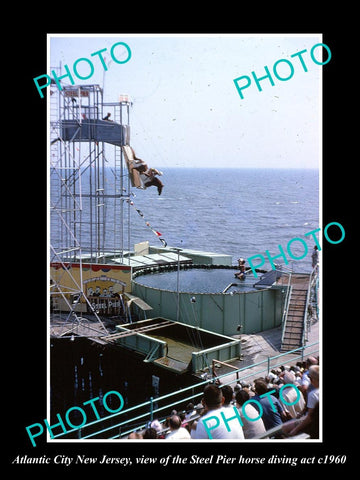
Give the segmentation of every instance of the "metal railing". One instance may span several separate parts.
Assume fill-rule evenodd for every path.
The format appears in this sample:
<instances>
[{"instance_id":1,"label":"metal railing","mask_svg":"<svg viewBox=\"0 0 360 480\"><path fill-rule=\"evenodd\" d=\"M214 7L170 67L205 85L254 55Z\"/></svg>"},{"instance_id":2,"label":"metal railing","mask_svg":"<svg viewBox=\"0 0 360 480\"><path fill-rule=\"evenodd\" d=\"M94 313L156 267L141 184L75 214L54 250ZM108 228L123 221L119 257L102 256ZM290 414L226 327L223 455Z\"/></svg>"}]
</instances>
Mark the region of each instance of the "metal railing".
<instances>
[{"instance_id":1,"label":"metal railing","mask_svg":"<svg viewBox=\"0 0 360 480\"><path fill-rule=\"evenodd\" d=\"M287 290L284 303L284 308L282 320L282 327L281 346L283 343L285 333L286 325L286 324L290 302L291 294L292 290L291 281L291 273L289 273L288 282L287 287L286 285Z\"/></svg>"},{"instance_id":2,"label":"metal railing","mask_svg":"<svg viewBox=\"0 0 360 480\"><path fill-rule=\"evenodd\" d=\"M312 270L310 276L309 283L306 300L304 320L303 326L302 341L302 345L304 345L307 339L309 321L310 323L309 317L311 318L312 313L310 312L309 307L311 300L311 292L315 285L315 289L316 288L316 284L318 277L318 268L316 265ZM317 303L317 295L316 297L316 305Z\"/></svg>"},{"instance_id":3,"label":"metal railing","mask_svg":"<svg viewBox=\"0 0 360 480\"><path fill-rule=\"evenodd\" d=\"M144 429L155 418L162 422L170 413L172 409L180 410L185 408L188 402L197 403L201 400L205 386L217 380L223 385L256 378L261 375L265 376L273 369L283 365L284 356L291 356L290 362L287 358L287 363L292 363L298 360L304 361L304 357L319 352L319 341L288 352L282 353L245 367L240 368L226 373L209 378L198 383L182 389L142 403L84 425L80 428L74 428L63 433L51 436L57 440L72 438L77 438L82 440L98 438L117 439L125 438L132 432Z\"/></svg>"}]
</instances>

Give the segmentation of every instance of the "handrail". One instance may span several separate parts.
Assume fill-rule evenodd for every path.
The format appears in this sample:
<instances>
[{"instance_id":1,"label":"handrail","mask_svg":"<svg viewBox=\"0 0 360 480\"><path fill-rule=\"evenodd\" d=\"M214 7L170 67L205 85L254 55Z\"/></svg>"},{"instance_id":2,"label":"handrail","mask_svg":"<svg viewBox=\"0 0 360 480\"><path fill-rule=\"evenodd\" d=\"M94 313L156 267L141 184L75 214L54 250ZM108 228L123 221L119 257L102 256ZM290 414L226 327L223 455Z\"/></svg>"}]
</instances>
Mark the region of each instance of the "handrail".
<instances>
[{"instance_id":1,"label":"handrail","mask_svg":"<svg viewBox=\"0 0 360 480\"><path fill-rule=\"evenodd\" d=\"M291 272L287 275L289 275L287 287L287 292L285 298L283 315L282 320L282 327L281 346L283 343L285 333L286 325L288 314L288 312L292 290L291 281Z\"/></svg>"},{"instance_id":2,"label":"handrail","mask_svg":"<svg viewBox=\"0 0 360 480\"><path fill-rule=\"evenodd\" d=\"M237 286L238 284L233 282L231 283L225 287L225 288L222 292L223 294L227 293L228 290L233 286Z\"/></svg>"},{"instance_id":3,"label":"handrail","mask_svg":"<svg viewBox=\"0 0 360 480\"><path fill-rule=\"evenodd\" d=\"M155 398L156 405L172 397L172 401L154 409L153 408L154 398L150 400L113 414L88 423L80 428L75 428L53 436L52 439L59 439L72 433L77 432L80 439L86 439L117 429L118 432L112 437L108 436L104 438L119 438L146 425L151 415L158 414L164 410L170 412L172 408L188 402L202 396L204 388L207 384L214 381L214 378L209 378L198 383L177 391ZM216 376L216 380L225 380L227 377L236 375L236 378L240 378L244 380L251 377L257 376L261 373L265 372L269 373L270 369L281 365L283 363L278 363L271 365L271 360L276 360L290 354L299 353L299 355L291 359L292 362L299 358L304 359L304 351L313 347L317 346L315 350L308 353L310 355L318 351L319 341L314 343L300 347L291 351L282 353L245 367ZM83 436L85 428L99 426L103 423L118 418L119 422ZM140 409L139 414L133 417L120 420L121 416L126 416ZM130 424L134 426L127 431L120 433L122 427ZM247 373L245 372L259 366L265 366L253 372ZM141 427L133 425L139 420L142 420ZM235 381L233 378L227 379L229 384ZM141 413L141 408L145 408L146 412ZM183 396L180 399L176 400L179 395ZM197 389L200 389L197 393L193 392ZM239 376L241 373L245 374Z\"/></svg>"},{"instance_id":4,"label":"handrail","mask_svg":"<svg viewBox=\"0 0 360 480\"><path fill-rule=\"evenodd\" d=\"M306 340L307 332L308 317L309 315L308 308L310 300L311 292L311 291L313 287L313 282L317 277L317 266L316 266L312 269L309 280L309 285L307 291L306 301L305 306L305 312L303 322L303 328L301 345L305 345L304 344Z\"/></svg>"}]
</instances>

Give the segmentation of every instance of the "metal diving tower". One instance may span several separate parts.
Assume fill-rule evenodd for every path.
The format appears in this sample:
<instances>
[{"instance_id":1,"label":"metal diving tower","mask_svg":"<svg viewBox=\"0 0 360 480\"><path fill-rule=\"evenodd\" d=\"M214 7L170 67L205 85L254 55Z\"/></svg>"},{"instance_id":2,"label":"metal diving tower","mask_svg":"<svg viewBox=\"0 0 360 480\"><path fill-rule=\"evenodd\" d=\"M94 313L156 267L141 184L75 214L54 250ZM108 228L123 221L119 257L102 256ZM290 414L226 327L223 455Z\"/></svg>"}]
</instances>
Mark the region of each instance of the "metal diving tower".
<instances>
[{"instance_id":1,"label":"metal diving tower","mask_svg":"<svg viewBox=\"0 0 360 480\"><path fill-rule=\"evenodd\" d=\"M50 299L50 308L59 312L64 310L69 321L81 322L83 312L94 314L102 327L95 303L89 297L85 283L90 281L84 278L84 272L99 265L111 264L120 266L126 264L125 253L130 250L130 210L131 183L122 147L130 144L130 113L131 103L127 96L120 96L119 101L115 103L103 103L103 90L97 85L63 86L60 91L55 84L50 87L49 114L50 125L49 132L49 213ZM95 278L106 278L106 275L99 275ZM124 287L124 282L116 281Z\"/></svg>"}]
</instances>

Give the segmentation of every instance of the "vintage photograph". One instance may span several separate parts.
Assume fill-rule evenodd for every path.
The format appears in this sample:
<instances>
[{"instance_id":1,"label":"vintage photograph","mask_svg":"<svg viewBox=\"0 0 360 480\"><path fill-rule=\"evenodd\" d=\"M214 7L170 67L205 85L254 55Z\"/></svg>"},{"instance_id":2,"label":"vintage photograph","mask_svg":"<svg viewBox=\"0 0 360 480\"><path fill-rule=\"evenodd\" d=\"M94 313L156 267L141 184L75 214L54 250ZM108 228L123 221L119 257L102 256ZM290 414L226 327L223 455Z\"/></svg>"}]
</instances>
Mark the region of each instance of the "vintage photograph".
<instances>
[{"instance_id":1,"label":"vintage photograph","mask_svg":"<svg viewBox=\"0 0 360 480\"><path fill-rule=\"evenodd\" d=\"M44 465L69 470L86 465L122 469L200 467L261 468L283 467L291 471L328 465L343 468L350 461L346 448L326 448L332 420L326 413L331 405L329 347L336 356L335 325L344 319L335 312L341 301L336 293L351 229L332 177L337 175L329 156L336 136L329 137L333 105L328 102L330 86L327 80L338 64L340 49L321 30L310 33L127 33L47 33L43 36L45 64L34 64L28 79L32 90L31 107L38 103L42 118L42 209L46 211L42 256L47 258L36 286L42 291L42 317L34 327L43 333L36 352L41 360L34 408L27 408L21 418L21 444L26 446L11 455L11 465Z\"/></svg>"}]
</instances>

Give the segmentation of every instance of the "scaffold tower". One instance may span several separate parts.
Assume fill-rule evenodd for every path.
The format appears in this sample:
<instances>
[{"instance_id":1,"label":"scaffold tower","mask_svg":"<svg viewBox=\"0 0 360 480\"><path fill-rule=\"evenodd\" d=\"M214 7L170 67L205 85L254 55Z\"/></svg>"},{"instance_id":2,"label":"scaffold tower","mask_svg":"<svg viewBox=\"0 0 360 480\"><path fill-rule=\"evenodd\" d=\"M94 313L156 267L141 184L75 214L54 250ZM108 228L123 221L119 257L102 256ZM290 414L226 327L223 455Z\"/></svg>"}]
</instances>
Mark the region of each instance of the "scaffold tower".
<instances>
[{"instance_id":1,"label":"scaffold tower","mask_svg":"<svg viewBox=\"0 0 360 480\"><path fill-rule=\"evenodd\" d=\"M131 184L123 154L122 147L130 143L130 110L131 104L126 96L121 96L117 103L103 103L103 92L99 85L63 86L60 91L55 84L50 87L49 116L50 123L49 136L50 147L49 176L49 187L50 265L62 270L64 281L50 277L50 306L59 301L66 304L66 314L69 320L81 321L81 305L87 304L86 311L92 310L86 297L82 278L83 264L96 264L113 263L122 264L126 263L125 253L130 250L130 190ZM80 278L72 277L70 266L74 264L79 265ZM95 309L92 313L97 316Z\"/></svg>"}]
</instances>

